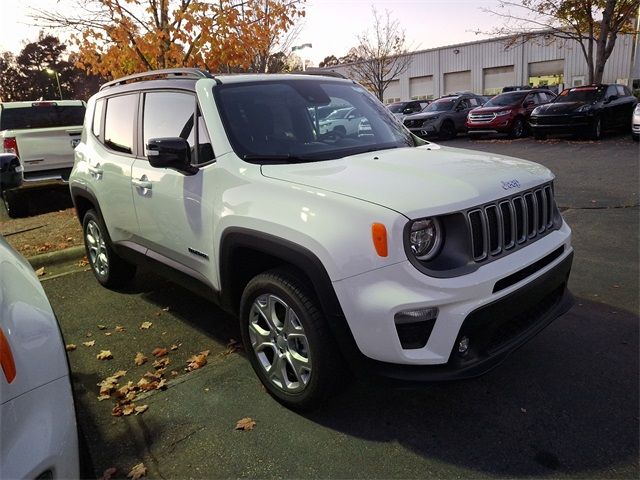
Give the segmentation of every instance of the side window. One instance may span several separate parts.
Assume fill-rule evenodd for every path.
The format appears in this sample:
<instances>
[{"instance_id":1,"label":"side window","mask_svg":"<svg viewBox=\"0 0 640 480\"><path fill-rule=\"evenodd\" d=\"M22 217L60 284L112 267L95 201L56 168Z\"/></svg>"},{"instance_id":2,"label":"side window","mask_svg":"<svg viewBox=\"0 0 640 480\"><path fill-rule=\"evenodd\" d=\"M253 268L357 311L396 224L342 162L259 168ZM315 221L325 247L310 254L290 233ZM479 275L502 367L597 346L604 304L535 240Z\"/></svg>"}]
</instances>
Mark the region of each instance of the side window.
<instances>
[{"instance_id":1,"label":"side window","mask_svg":"<svg viewBox=\"0 0 640 480\"><path fill-rule=\"evenodd\" d=\"M606 91L605 97L606 99L614 95L618 96L616 85L609 85Z\"/></svg>"},{"instance_id":2,"label":"side window","mask_svg":"<svg viewBox=\"0 0 640 480\"><path fill-rule=\"evenodd\" d=\"M476 107L481 106L481 103L479 99L475 98L470 98L469 100L471 107Z\"/></svg>"},{"instance_id":3,"label":"side window","mask_svg":"<svg viewBox=\"0 0 640 480\"><path fill-rule=\"evenodd\" d=\"M469 103L469 99L467 98L463 98L458 105L458 108L461 110L466 110L469 108L471 108L471 106Z\"/></svg>"},{"instance_id":4,"label":"side window","mask_svg":"<svg viewBox=\"0 0 640 480\"><path fill-rule=\"evenodd\" d=\"M94 136L101 140L102 140L101 136L101 130L102 122L104 107L105 102L103 98L96 101L93 114L92 125L92 132Z\"/></svg>"},{"instance_id":5,"label":"side window","mask_svg":"<svg viewBox=\"0 0 640 480\"><path fill-rule=\"evenodd\" d=\"M104 144L109 148L119 152L133 154L134 122L136 117L137 101L138 96L137 93L108 98L106 105L106 113L104 133Z\"/></svg>"},{"instance_id":6,"label":"side window","mask_svg":"<svg viewBox=\"0 0 640 480\"><path fill-rule=\"evenodd\" d=\"M619 97L623 97L627 95L625 91L625 90L624 86L620 85L617 85L617 94Z\"/></svg>"},{"instance_id":7,"label":"side window","mask_svg":"<svg viewBox=\"0 0 640 480\"><path fill-rule=\"evenodd\" d=\"M526 103L527 102L532 101L534 105L536 105L540 103L536 94L535 93L531 93L527 95L524 102Z\"/></svg>"}]
</instances>

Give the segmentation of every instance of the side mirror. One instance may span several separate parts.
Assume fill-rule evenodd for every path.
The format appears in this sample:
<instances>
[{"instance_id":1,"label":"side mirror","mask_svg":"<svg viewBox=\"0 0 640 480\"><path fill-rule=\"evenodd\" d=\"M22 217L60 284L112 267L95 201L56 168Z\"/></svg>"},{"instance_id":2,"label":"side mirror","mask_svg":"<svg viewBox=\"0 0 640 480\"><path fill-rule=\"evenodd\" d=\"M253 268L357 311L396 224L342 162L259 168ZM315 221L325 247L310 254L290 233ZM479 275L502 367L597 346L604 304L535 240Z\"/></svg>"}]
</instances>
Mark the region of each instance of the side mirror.
<instances>
[{"instance_id":1,"label":"side mirror","mask_svg":"<svg viewBox=\"0 0 640 480\"><path fill-rule=\"evenodd\" d=\"M611 95L611 96L605 99L605 103L609 103L618 99L619 97L616 95Z\"/></svg>"},{"instance_id":2,"label":"side mirror","mask_svg":"<svg viewBox=\"0 0 640 480\"><path fill-rule=\"evenodd\" d=\"M0 191L18 187L23 183L23 168L18 157L10 153L5 154L0 154Z\"/></svg>"},{"instance_id":3,"label":"side mirror","mask_svg":"<svg viewBox=\"0 0 640 480\"><path fill-rule=\"evenodd\" d=\"M173 169L185 174L191 175L196 173L199 170L191 164L191 151L188 142L182 138L178 137L176 138L158 138L150 139L146 146L146 155L151 166L157 168L168 168Z\"/></svg>"}]
</instances>

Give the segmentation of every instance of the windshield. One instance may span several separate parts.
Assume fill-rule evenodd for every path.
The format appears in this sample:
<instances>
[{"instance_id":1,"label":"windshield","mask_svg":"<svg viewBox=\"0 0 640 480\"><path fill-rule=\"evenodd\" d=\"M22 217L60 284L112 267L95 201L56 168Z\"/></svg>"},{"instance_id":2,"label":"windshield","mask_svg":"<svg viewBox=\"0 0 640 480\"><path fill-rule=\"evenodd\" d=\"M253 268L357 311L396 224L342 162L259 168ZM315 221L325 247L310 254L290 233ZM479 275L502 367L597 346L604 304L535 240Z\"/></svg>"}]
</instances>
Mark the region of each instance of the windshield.
<instances>
[{"instance_id":1,"label":"windshield","mask_svg":"<svg viewBox=\"0 0 640 480\"><path fill-rule=\"evenodd\" d=\"M510 106L519 104L523 99L526 95L526 94L500 94L492 98L483 105L483 107L495 107Z\"/></svg>"},{"instance_id":2,"label":"windshield","mask_svg":"<svg viewBox=\"0 0 640 480\"><path fill-rule=\"evenodd\" d=\"M214 93L224 126L234 151L240 158L260 163L290 163L334 159L359 153L384 149L415 146L412 136L388 110L372 95L361 86L348 82L310 78L272 81L248 82L224 84L214 88ZM349 106L334 111L321 121L317 112L328 105Z\"/></svg>"},{"instance_id":3,"label":"windshield","mask_svg":"<svg viewBox=\"0 0 640 480\"><path fill-rule=\"evenodd\" d=\"M404 103L396 103L388 106L388 109L393 113L402 113L404 109L406 104Z\"/></svg>"},{"instance_id":4,"label":"windshield","mask_svg":"<svg viewBox=\"0 0 640 480\"><path fill-rule=\"evenodd\" d=\"M53 103L44 104L24 107L10 108L3 109L0 118L0 130L30 129L41 128L76 126L82 126L85 112L85 107L81 105L69 106L59 106Z\"/></svg>"},{"instance_id":5,"label":"windshield","mask_svg":"<svg viewBox=\"0 0 640 480\"><path fill-rule=\"evenodd\" d=\"M581 102L590 103L596 101L601 93L604 89L596 87L585 87L581 88L575 88L562 91L554 101L558 103L569 102Z\"/></svg>"},{"instance_id":6,"label":"windshield","mask_svg":"<svg viewBox=\"0 0 640 480\"><path fill-rule=\"evenodd\" d=\"M422 112L433 112L450 111L455 104L457 98L447 98L445 99L440 99L435 101L422 110Z\"/></svg>"}]
</instances>

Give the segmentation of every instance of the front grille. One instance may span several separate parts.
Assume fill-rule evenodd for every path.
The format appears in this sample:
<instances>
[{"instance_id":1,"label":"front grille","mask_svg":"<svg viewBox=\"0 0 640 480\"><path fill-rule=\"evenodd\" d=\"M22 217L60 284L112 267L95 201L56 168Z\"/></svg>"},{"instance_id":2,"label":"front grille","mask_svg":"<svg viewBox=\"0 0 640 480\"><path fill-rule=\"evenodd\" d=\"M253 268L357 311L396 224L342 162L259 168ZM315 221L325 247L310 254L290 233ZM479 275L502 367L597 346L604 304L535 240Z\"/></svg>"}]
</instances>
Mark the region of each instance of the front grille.
<instances>
[{"instance_id":1,"label":"front grille","mask_svg":"<svg viewBox=\"0 0 640 480\"><path fill-rule=\"evenodd\" d=\"M531 117L530 120L531 123L537 125L559 125L566 124L568 121L566 116L554 116L548 115L550 116L543 116Z\"/></svg>"},{"instance_id":2,"label":"front grille","mask_svg":"<svg viewBox=\"0 0 640 480\"><path fill-rule=\"evenodd\" d=\"M516 247L535 241L554 229L554 205L553 192L550 184L524 192L518 195L476 208L469 210L467 215L470 232L472 255L475 262L482 262L489 258L503 255Z\"/></svg>"},{"instance_id":3,"label":"front grille","mask_svg":"<svg viewBox=\"0 0 640 480\"><path fill-rule=\"evenodd\" d=\"M469 119L470 123L476 123L474 122L483 123L491 122L496 116L494 113L485 114L481 114L477 113L477 114L472 113L470 114L469 115Z\"/></svg>"},{"instance_id":4,"label":"front grille","mask_svg":"<svg viewBox=\"0 0 640 480\"><path fill-rule=\"evenodd\" d=\"M423 119L410 119L404 121L404 125L409 128L416 128L421 127L423 123Z\"/></svg>"}]
</instances>

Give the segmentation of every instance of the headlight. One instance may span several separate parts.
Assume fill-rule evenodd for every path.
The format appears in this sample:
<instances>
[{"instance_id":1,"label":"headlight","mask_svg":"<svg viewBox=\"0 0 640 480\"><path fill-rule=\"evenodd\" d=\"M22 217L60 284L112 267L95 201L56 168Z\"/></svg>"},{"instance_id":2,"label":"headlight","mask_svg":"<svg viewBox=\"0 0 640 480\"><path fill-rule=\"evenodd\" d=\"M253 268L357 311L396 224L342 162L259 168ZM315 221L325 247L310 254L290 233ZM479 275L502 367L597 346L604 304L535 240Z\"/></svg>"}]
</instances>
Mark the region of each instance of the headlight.
<instances>
[{"instance_id":1,"label":"headlight","mask_svg":"<svg viewBox=\"0 0 640 480\"><path fill-rule=\"evenodd\" d=\"M440 248L442 241L442 232L439 221L434 218L427 218L414 221L411 226L410 235L409 239L411 250L418 260L429 260L437 254Z\"/></svg>"},{"instance_id":2,"label":"headlight","mask_svg":"<svg viewBox=\"0 0 640 480\"><path fill-rule=\"evenodd\" d=\"M634 115L640 115L640 103L636 104L636 105L634 109Z\"/></svg>"},{"instance_id":3,"label":"headlight","mask_svg":"<svg viewBox=\"0 0 640 480\"><path fill-rule=\"evenodd\" d=\"M511 110L507 110L503 111L500 111L495 114L497 116L503 116L507 115L511 113Z\"/></svg>"},{"instance_id":4,"label":"headlight","mask_svg":"<svg viewBox=\"0 0 640 480\"><path fill-rule=\"evenodd\" d=\"M540 107L535 107L537 108L534 108L531 114L532 115L536 115L540 113L541 109Z\"/></svg>"},{"instance_id":5,"label":"headlight","mask_svg":"<svg viewBox=\"0 0 640 480\"><path fill-rule=\"evenodd\" d=\"M591 110L592 106L591 104L585 104L587 105L583 105L576 109L576 112L578 112L582 113L587 112Z\"/></svg>"}]
</instances>

